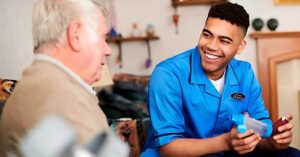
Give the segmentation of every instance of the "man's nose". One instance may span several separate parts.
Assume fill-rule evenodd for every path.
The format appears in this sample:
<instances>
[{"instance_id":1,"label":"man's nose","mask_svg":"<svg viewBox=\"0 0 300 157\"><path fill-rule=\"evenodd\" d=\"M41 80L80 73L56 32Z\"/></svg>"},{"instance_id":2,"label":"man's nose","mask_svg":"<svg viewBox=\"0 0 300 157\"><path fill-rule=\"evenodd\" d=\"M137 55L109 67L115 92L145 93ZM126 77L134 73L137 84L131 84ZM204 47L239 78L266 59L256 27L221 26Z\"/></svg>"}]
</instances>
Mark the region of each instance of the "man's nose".
<instances>
[{"instance_id":1,"label":"man's nose","mask_svg":"<svg viewBox=\"0 0 300 157\"><path fill-rule=\"evenodd\" d=\"M112 53L111 49L107 43L106 44L105 51L105 55L108 56L110 56Z\"/></svg>"},{"instance_id":2,"label":"man's nose","mask_svg":"<svg viewBox=\"0 0 300 157\"><path fill-rule=\"evenodd\" d=\"M209 41L207 45L207 48L211 50L215 50L214 51L218 50L219 46L219 43L217 39L213 39Z\"/></svg>"}]
</instances>

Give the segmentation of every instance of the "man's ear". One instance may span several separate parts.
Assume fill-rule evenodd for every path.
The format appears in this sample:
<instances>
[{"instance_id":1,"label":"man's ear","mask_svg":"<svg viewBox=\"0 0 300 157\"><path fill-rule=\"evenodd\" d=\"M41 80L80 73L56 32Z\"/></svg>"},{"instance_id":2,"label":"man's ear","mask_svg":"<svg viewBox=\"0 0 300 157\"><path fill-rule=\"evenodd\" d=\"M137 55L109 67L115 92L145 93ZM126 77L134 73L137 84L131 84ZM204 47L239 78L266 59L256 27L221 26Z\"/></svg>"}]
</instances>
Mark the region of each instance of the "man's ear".
<instances>
[{"instance_id":1,"label":"man's ear","mask_svg":"<svg viewBox=\"0 0 300 157\"><path fill-rule=\"evenodd\" d=\"M241 54L246 45L246 41L244 40L242 40L238 48L238 52L237 53L238 55Z\"/></svg>"},{"instance_id":2,"label":"man's ear","mask_svg":"<svg viewBox=\"0 0 300 157\"><path fill-rule=\"evenodd\" d=\"M74 22L73 20L67 29L66 36L68 43L70 47L73 51L77 52L81 50L81 37L83 28L83 24L78 20L74 20Z\"/></svg>"}]
</instances>

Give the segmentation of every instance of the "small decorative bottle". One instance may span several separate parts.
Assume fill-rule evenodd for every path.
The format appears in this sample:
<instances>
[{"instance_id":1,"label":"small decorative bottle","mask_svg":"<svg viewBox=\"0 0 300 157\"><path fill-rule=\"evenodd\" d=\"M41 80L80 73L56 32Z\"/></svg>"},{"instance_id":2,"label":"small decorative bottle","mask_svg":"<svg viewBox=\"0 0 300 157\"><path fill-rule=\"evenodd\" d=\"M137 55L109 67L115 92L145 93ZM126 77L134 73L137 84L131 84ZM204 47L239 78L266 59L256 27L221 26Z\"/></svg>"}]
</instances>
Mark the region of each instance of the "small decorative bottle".
<instances>
[{"instance_id":1,"label":"small decorative bottle","mask_svg":"<svg viewBox=\"0 0 300 157\"><path fill-rule=\"evenodd\" d=\"M142 36L142 34L141 30L139 30L137 23L133 23L132 25L132 29L130 33L131 36L134 37L138 37Z\"/></svg>"},{"instance_id":2,"label":"small decorative bottle","mask_svg":"<svg viewBox=\"0 0 300 157\"><path fill-rule=\"evenodd\" d=\"M148 24L146 28L146 35L149 36L154 36L155 34L155 29L153 25L154 24Z\"/></svg>"}]
</instances>

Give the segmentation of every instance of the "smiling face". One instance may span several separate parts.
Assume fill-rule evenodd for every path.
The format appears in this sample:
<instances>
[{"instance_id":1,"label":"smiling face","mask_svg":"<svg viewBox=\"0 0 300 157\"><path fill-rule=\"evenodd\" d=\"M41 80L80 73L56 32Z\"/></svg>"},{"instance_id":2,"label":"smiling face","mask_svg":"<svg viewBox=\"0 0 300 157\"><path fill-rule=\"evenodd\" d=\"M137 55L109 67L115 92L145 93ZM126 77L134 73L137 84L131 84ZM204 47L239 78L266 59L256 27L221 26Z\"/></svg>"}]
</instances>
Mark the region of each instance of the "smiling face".
<instances>
[{"instance_id":1,"label":"smiling face","mask_svg":"<svg viewBox=\"0 0 300 157\"><path fill-rule=\"evenodd\" d=\"M198 43L199 48L201 57L202 64L202 68L203 68L206 74L210 79L215 80L219 79L223 74L225 70L227 65L230 61L236 54L241 52L246 44L244 37L244 33L245 33L243 28L236 25L234 25L227 21L216 18L209 17L206 22Z\"/></svg>"}]
</instances>

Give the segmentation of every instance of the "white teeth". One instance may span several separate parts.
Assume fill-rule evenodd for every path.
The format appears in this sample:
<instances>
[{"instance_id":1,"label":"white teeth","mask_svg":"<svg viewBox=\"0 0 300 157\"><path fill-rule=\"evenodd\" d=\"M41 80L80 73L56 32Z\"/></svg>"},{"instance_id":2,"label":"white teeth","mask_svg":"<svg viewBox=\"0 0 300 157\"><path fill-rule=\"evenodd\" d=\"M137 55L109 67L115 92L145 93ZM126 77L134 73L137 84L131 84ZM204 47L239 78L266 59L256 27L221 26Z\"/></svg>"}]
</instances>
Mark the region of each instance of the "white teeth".
<instances>
[{"instance_id":1,"label":"white teeth","mask_svg":"<svg viewBox=\"0 0 300 157\"><path fill-rule=\"evenodd\" d=\"M206 57L208 57L210 59L217 59L221 57L217 56L211 54L205 53Z\"/></svg>"}]
</instances>

